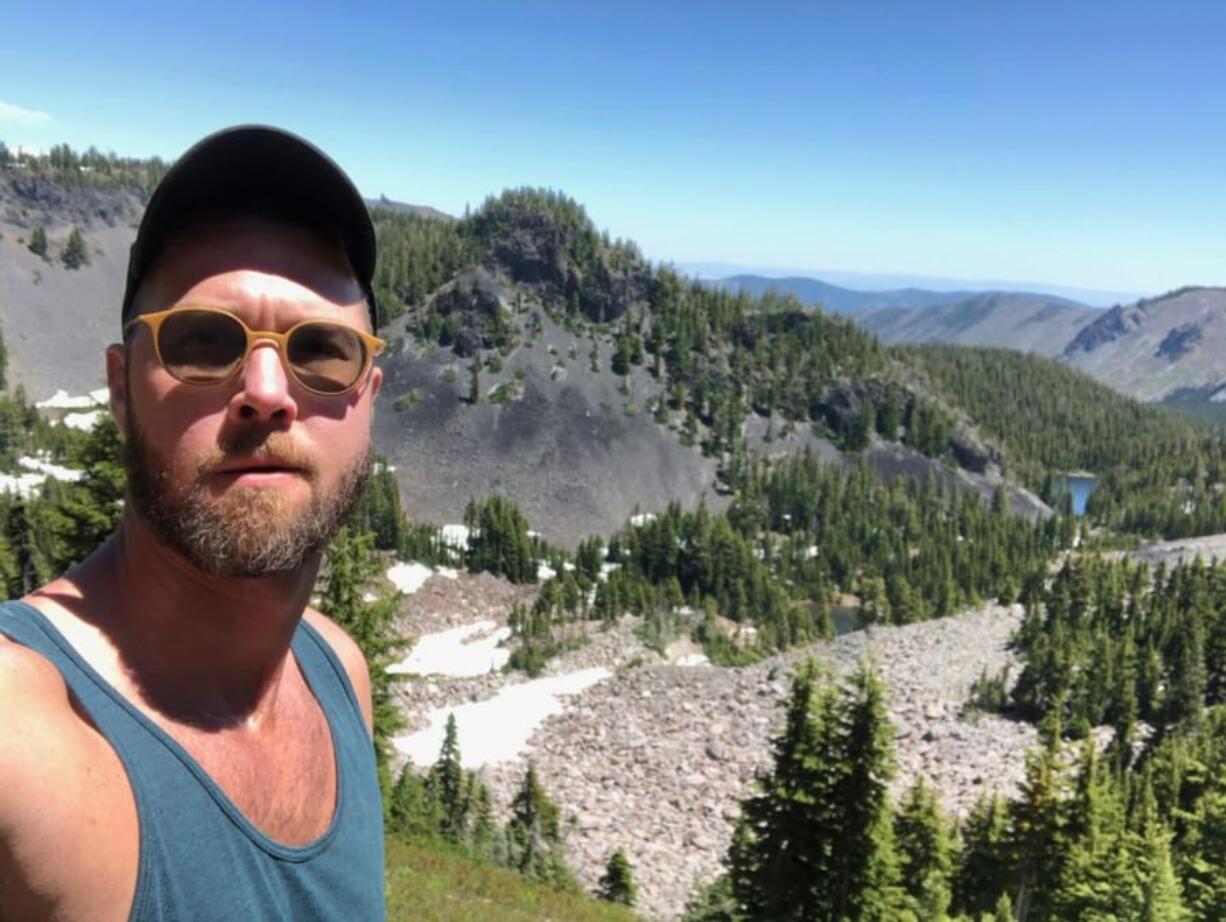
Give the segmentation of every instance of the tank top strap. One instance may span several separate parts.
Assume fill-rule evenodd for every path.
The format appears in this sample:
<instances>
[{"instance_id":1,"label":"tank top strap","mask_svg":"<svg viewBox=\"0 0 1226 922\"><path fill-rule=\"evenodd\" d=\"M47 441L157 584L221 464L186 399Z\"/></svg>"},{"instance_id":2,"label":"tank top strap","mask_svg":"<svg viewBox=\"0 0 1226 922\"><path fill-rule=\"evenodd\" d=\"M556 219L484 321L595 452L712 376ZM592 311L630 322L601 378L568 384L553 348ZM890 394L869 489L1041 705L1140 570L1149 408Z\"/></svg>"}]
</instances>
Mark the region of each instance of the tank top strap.
<instances>
[{"instance_id":1,"label":"tank top strap","mask_svg":"<svg viewBox=\"0 0 1226 922\"><path fill-rule=\"evenodd\" d=\"M292 641L291 647L300 669L325 711L338 716L343 715L356 720L365 733L365 720L348 674L332 647L315 628L304 619L299 622Z\"/></svg>"}]
</instances>

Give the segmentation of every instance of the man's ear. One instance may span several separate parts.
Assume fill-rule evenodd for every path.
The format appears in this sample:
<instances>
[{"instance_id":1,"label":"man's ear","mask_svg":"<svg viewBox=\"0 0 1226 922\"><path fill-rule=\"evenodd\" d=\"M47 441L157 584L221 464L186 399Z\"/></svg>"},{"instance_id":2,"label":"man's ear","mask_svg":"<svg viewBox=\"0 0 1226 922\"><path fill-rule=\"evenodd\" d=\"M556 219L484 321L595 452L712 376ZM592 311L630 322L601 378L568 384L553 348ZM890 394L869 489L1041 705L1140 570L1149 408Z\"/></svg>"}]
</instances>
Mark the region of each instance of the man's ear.
<instances>
[{"instance_id":1,"label":"man's ear","mask_svg":"<svg viewBox=\"0 0 1226 922\"><path fill-rule=\"evenodd\" d=\"M105 352L107 382L110 394L110 407L112 415L121 436L127 438L128 431L127 355L125 348L122 344L110 344Z\"/></svg>"},{"instance_id":2,"label":"man's ear","mask_svg":"<svg viewBox=\"0 0 1226 922\"><path fill-rule=\"evenodd\" d=\"M383 373L381 367L375 366L371 368L370 378L371 396L372 404L377 397L380 391L383 380Z\"/></svg>"}]
</instances>

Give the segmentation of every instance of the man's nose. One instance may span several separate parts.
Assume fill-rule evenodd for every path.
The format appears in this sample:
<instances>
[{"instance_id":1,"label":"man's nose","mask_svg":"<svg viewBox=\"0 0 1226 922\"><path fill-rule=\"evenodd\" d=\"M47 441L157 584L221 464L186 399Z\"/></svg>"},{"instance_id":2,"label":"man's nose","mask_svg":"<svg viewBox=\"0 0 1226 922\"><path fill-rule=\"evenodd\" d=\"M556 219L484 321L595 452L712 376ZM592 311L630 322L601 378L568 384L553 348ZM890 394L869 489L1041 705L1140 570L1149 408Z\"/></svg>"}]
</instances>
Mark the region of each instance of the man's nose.
<instances>
[{"instance_id":1,"label":"man's nose","mask_svg":"<svg viewBox=\"0 0 1226 922\"><path fill-rule=\"evenodd\" d=\"M291 381L275 343L263 342L255 345L239 373L240 387L231 400L231 412L241 420L276 421L286 426L296 417L297 407L291 388Z\"/></svg>"}]
</instances>

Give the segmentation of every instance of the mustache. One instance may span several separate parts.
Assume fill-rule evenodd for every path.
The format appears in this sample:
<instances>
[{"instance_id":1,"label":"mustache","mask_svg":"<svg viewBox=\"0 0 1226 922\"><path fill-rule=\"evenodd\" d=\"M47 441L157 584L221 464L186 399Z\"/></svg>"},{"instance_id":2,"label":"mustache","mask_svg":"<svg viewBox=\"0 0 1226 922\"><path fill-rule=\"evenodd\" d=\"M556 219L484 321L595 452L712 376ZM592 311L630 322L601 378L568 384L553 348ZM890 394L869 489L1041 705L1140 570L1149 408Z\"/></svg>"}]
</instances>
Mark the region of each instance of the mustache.
<instances>
[{"instance_id":1,"label":"mustache","mask_svg":"<svg viewBox=\"0 0 1226 922\"><path fill-rule=\"evenodd\" d=\"M313 478L316 468L314 455L299 444L294 438L283 432L262 432L250 430L244 430L219 439L218 449L208 453L198 464L198 473L203 476L235 463L246 463L297 468Z\"/></svg>"}]
</instances>

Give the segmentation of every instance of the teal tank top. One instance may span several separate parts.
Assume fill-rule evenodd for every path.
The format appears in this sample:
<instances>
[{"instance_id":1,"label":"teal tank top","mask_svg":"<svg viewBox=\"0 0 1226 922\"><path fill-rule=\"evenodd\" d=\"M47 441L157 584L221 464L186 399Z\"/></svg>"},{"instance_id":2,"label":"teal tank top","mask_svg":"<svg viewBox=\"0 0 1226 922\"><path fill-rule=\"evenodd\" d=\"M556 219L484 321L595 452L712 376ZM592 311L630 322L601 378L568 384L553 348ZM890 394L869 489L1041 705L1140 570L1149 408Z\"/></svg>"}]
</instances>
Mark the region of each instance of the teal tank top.
<instances>
[{"instance_id":1,"label":"teal tank top","mask_svg":"<svg viewBox=\"0 0 1226 922\"><path fill-rule=\"evenodd\" d=\"M318 840L300 847L275 842L250 823L195 759L104 680L37 609L21 602L0 603L0 633L49 659L121 759L133 791L139 820L139 864L130 922L232 922L236 920L273 920L291 922L384 920L382 807L372 743L347 674L327 642L304 621L296 629L291 646L300 669L321 706L331 732L337 767L337 798L331 825Z\"/></svg>"}]
</instances>

